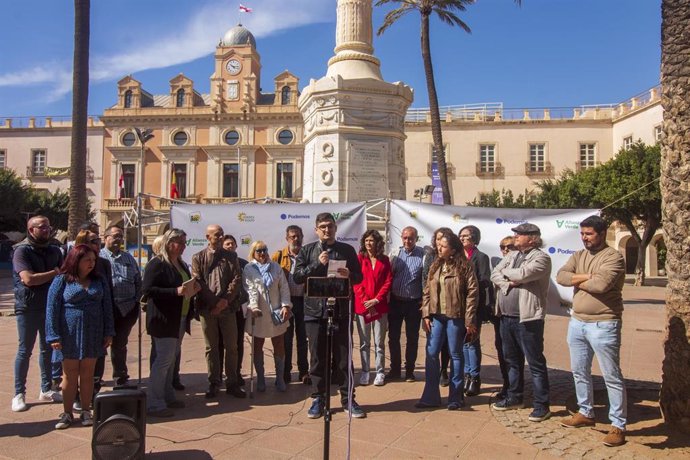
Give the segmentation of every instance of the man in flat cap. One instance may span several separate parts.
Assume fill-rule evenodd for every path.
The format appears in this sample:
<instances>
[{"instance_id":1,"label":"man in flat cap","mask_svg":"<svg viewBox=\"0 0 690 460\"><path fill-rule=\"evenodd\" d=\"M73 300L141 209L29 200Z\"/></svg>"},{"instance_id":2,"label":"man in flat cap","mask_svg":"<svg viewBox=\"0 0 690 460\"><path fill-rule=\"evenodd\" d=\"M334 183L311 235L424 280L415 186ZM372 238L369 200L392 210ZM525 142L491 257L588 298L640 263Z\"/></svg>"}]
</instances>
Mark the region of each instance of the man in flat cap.
<instances>
[{"instance_id":1,"label":"man in flat cap","mask_svg":"<svg viewBox=\"0 0 690 460\"><path fill-rule=\"evenodd\" d=\"M513 228L516 251L509 253L493 270L491 279L497 288L496 296L495 313L500 319L500 330L505 360L508 367L509 387L505 398L491 405L494 410L503 411L523 408L524 373L524 362L526 357L531 372L533 384L533 410L529 416L529 421L540 422L550 417L549 384L546 360L543 353L544 343L544 320L546 312L546 301L550 281L551 265L551 258L540 249L543 245L539 227L530 223L524 223Z\"/></svg>"}]
</instances>

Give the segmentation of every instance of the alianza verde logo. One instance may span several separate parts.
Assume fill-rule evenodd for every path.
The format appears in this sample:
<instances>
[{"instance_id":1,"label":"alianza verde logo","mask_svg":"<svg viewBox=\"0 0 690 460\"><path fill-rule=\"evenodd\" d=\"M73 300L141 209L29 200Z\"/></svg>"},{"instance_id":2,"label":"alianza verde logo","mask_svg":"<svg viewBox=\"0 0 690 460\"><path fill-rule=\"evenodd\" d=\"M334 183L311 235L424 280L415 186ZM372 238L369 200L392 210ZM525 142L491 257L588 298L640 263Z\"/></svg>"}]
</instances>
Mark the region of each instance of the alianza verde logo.
<instances>
[{"instance_id":1,"label":"alianza verde logo","mask_svg":"<svg viewBox=\"0 0 690 460\"><path fill-rule=\"evenodd\" d=\"M579 223L575 221L570 220L566 220L556 219L556 224L559 229L579 229Z\"/></svg>"},{"instance_id":2,"label":"alianza verde logo","mask_svg":"<svg viewBox=\"0 0 690 460\"><path fill-rule=\"evenodd\" d=\"M336 222L343 220L351 219L354 215L354 212L350 212L342 213L338 212L334 212L330 214L332 214Z\"/></svg>"},{"instance_id":3,"label":"alianza verde logo","mask_svg":"<svg viewBox=\"0 0 690 460\"><path fill-rule=\"evenodd\" d=\"M198 213L194 213L189 216L191 224L192 223L199 223L201 220L201 214L197 212Z\"/></svg>"}]
</instances>

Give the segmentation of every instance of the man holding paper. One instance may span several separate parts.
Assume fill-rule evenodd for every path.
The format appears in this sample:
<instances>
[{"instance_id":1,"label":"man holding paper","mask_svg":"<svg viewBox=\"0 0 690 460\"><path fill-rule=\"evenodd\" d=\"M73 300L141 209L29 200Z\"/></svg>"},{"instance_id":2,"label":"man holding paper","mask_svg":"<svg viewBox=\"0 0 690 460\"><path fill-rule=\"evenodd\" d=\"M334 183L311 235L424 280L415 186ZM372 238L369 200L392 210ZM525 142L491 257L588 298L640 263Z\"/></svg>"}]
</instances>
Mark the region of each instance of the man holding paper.
<instances>
[{"instance_id":1,"label":"man holding paper","mask_svg":"<svg viewBox=\"0 0 690 460\"><path fill-rule=\"evenodd\" d=\"M330 272L339 277L349 278L352 285L359 284L363 278L356 252L350 245L336 241L337 227L333 215L329 213L319 213L316 218L316 230L319 241L303 246L297 257L294 278L295 283L306 283L309 277L326 277ZM312 405L308 412L308 418L320 418L323 414L326 394L328 390L325 386L325 369L328 358L326 353L327 313L326 298L311 298L307 295L304 302L305 325L309 344L310 364L310 373L312 381ZM349 359L349 338L350 308L348 299L337 299L334 309L334 322L336 326L333 336L333 359L337 367L334 371L339 388L342 406L345 411L351 410L351 415L356 418L362 418L367 415L354 400L354 391L352 402L348 398L348 383L352 363Z\"/></svg>"}]
</instances>

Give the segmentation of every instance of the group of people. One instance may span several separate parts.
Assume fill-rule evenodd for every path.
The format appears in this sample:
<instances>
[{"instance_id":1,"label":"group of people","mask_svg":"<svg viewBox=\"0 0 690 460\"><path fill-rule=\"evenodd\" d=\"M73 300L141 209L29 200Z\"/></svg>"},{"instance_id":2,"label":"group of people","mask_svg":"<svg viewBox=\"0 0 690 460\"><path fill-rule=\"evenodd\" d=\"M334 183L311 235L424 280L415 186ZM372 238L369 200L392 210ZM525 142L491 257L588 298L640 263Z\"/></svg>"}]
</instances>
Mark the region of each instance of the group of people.
<instances>
[{"instance_id":1,"label":"group of people","mask_svg":"<svg viewBox=\"0 0 690 460\"><path fill-rule=\"evenodd\" d=\"M127 369L127 345L130 332L138 318L138 308L141 291L141 280L138 265L130 254L122 250L123 230L115 225L107 228L102 242L97 224L87 223L81 227L75 240L67 244L65 252L51 237L52 231L49 219L43 216L34 216L27 222L27 238L14 246L13 275L18 337L18 349L15 361L15 395L12 401L12 411L19 412L27 410L26 395L26 382L31 354L38 334L40 355L41 387L38 400L64 404L56 429L65 429L74 422L74 412L80 412L81 425L92 426L91 407L94 391L99 391L104 372L106 349L110 347L114 381L120 385L126 384L129 377Z\"/></svg>"},{"instance_id":2,"label":"group of people","mask_svg":"<svg viewBox=\"0 0 690 460\"><path fill-rule=\"evenodd\" d=\"M492 408L500 412L523 407L525 359L532 377L533 409L528 419L536 423L550 418L549 381L544 349L546 305L552 261L542 248L540 228L528 222L511 229L515 234L500 241L502 258L491 259L478 249L482 234L477 226L467 225L457 233L443 226L435 231L429 248L419 247L417 230L410 226L401 230L402 245L386 256L383 237L375 229L363 233L358 250L336 239L337 225L332 213L320 213L314 222L317 241L304 245L302 228L292 225L285 230L286 246L270 254L264 241L252 242L247 261L238 257L236 240L218 224L206 227L207 247L193 255L190 267L182 259L188 237L180 229L170 229L153 244L156 255L147 264L142 278L132 256L121 250L122 228L108 227L103 250L97 232L81 232L65 258L49 243L50 227L46 218L38 216L29 220L27 240L15 248L14 265L19 337L13 410L26 410L25 385L28 362L37 331L40 335L42 388L39 399L58 401L61 395L51 387L51 363L61 362L63 413L56 428L65 428L72 423L73 400L79 387L82 424L89 424L94 377L99 381L106 348L112 344L113 377L119 385L127 382L126 353L127 338L136 320L140 301L146 312L146 329L152 340L151 370L147 390L148 416L169 417L185 403L174 395L178 386L181 342L193 318L201 320L208 374L207 398L215 398L224 383L228 395L245 398L241 368L245 332L251 336L257 391L266 391L264 342L271 338L275 370L275 389L283 393L292 379L292 350L296 338L298 380L311 386L312 403L307 416L315 419L325 414L326 370L332 362L330 380L338 385L343 409L357 419L367 415L356 402L350 378L355 373L350 356L350 332L355 324L359 337L361 361L360 384L380 386L397 379L414 383L420 328L427 334L424 387L417 408L435 408L442 404L440 387L448 386L447 410L459 410L465 399L481 392L481 331L483 323L492 323L502 383ZM572 428L594 425L591 366L594 353L598 358L610 397L612 428L603 440L606 445L621 445L625 439L626 408L625 389L619 363L624 267L622 255L606 245L606 222L594 215L579 224L583 245L558 272L557 282L574 288L574 300L567 339L580 411L560 424ZM353 300L337 298L332 313L322 297L310 297L304 288L309 277L328 277L330 261L337 261L337 276L350 279ZM329 315L334 323L332 356L325 355ZM403 322L407 340L403 364L401 338ZM386 373L386 335L390 354L389 369ZM375 359L371 366L372 336Z\"/></svg>"}]
</instances>

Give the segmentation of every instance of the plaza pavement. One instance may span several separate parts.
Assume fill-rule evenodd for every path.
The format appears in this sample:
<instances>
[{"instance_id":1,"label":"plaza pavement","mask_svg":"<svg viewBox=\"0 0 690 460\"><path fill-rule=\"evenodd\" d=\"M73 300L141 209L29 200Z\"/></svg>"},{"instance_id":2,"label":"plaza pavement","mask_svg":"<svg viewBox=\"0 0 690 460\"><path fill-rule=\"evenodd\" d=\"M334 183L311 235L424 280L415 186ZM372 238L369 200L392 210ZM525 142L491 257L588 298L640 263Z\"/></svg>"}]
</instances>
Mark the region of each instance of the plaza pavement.
<instances>
[{"instance_id":1,"label":"plaza pavement","mask_svg":"<svg viewBox=\"0 0 690 460\"><path fill-rule=\"evenodd\" d=\"M627 284L624 291L625 307L621 363L629 388L629 412L628 443L618 448L605 448L600 441L608 427L605 390L599 378L595 397L597 404L597 426L593 429L568 430L557 425L576 406L566 343L567 317L560 312L548 315L545 341L546 355L550 371L553 418L543 423L527 422L528 409L511 412L493 412L490 408L492 393L500 387L491 327L484 327L482 337L483 357L482 394L466 400L466 407L460 411L414 409L414 404L422 392L424 339L420 343L416 383L392 382L382 387L357 387L357 401L369 412L366 419L352 420L350 428L337 396L332 399L335 410L331 427L331 456L343 459L346 455L348 431L351 435L350 458L457 458L487 459L538 458L690 458L689 438L668 431L661 423L658 407L658 392L661 370L664 317L664 289L660 287L637 288ZM147 457L180 459L233 458L321 458L324 420L309 420L306 416L310 401L307 386L292 382L287 393L277 393L273 384L273 367L270 349L266 350L268 391L251 399L238 400L221 393L217 400L204 400L206 385L204 349L199 323L194 323L191 337L186 335L183 344L182 380L188 389L179 397L188 405L173 418L161 421L148 420L146 444ZM53 428L62 406L36 402L39 390L38 368L34 353L29 373L27 399L30 410L15 414L10 408L13 391L13 366L16 350L16 328L12 310L11 282L9 278L0 278L0 412L0 458L90 458L91 429L75 425L67 430L57 431ZM137 374L137 336L135 327L130 345L129 368L132 376ZM144 334L144 356L148 356L149 338ZM247 352L243 369L246 377L250 368ZM148 363L143 363L144 383L148 374ZM355 367L360 362L356 352Z\"/></svg>"}]
</instances>

